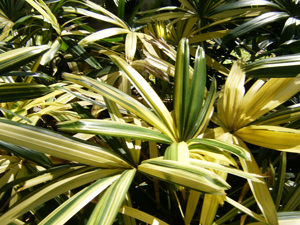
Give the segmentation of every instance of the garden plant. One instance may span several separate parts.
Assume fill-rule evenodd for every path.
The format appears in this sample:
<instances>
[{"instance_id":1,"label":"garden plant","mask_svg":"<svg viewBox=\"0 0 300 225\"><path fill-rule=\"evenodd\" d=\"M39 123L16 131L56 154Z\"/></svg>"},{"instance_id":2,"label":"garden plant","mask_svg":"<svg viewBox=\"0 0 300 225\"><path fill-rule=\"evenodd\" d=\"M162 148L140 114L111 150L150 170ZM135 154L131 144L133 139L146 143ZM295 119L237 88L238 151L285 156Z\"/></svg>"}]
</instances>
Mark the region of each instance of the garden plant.
<instances>
[{"instance_id":1,"label":"garden plant","mask_svg":"<svg viewBox=\"0 0 300 225\"><path fill-rule=\"evenodd\" d=\"M94 224L105 225L114 224L129 225L144 224L163 225L168 224L201 225L242 224L256 225L261 224L279 225L300 223L300 170L298 165L300 148L300 2L296 0L187 0L169 1L156 0L148 10L141 10L146 1L124 0L104 1L76 0L0 0L0 223L13 225L32 224Z\"/></svg>"}]
</instances>

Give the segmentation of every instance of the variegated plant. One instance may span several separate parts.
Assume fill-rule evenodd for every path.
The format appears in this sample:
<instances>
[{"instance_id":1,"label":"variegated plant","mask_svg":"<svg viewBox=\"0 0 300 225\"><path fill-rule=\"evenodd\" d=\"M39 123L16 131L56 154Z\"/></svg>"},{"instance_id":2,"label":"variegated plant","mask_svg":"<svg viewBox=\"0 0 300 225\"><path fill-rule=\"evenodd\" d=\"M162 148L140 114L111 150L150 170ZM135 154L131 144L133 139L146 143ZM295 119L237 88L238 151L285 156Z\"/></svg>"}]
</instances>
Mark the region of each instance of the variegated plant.
<instances>
[{"instance_id":1,"label":"variegated plant","mask_svg":"<svg viewBox=\"0 0 300 225\"><path fill-rule=\"evenodd\" d=\"M201 47L189 46L187 38L193 44L205 41L223 37L229 31L218 25L227 25L236 19L253 17L267 10L264 6L275 6L273 2L245 0L230 3L226 2L181 0L182 6L178 8L164 8L175 10L171 13L155 15L151 18L169 21L149 23L144 35L132 24L133 16L129 20L129 26L124 20L125 0L114 1L119 3L118 16L91 1L57 1L27 0L30 13L18 20L9 18L9 12L13 12L12 0L5 0L0 5L3 28L0 59L0 174L0 215L1 223L23 224L27 221L42 224L111 224L115 223L133 225L137 224L136 220L151 224L197 223L204 224L223 224L242 212L263 224L289 223L300 216L296 212L299 202L300 178L286 182L287 152L298 152L299 105L278 109L280 105L299 91L298 78L259 80L245 93L244 89L245 71L247 76L260 77L289 77L298 75L298 55L281 56L248 63L244 68L241 62L234 63L230 72L225 66L205 55ZM270 167L265 180L250 150L244 142L282 151L275 161L263 165L263 173ZM252 193L247 193L247 199L241 202L246 192L243 188L239 201L226 195L230 180L226 181L228 173L248 180ZM142 189L146 179L155 192L143 191L150 203L154 200L162 213L154 214L150 206L138 210L134 202L138 199L135 190ZM156 93L159 79L150 84L148 77L143 75L145 68L152 73L163 74L171 105L167 107L163 99ZM207 80L206 64L228 77L222 91L218 93L215 79ZM97 31L82 22L89 17L113 26ZM229 203L233 208L216 220L219 206ZM288 20L286 32L298 23L293 18ZM220 127L212 129L206 129L211 120ZM162 199L172 202L166 211ZM70 71L63 73L64 81L60 80L60 73L66 68ZM52 84L42 83L40 79L50 79ZM17 1L17 10L25 2ZM98 114L106 109L109 116ZM262 214L254 209L255 202ZM150 22L149 17L139 21ZM209 92L205 87L210 82ZM195 62L190 62L191 54ZM160 12L164 9L150 11ZM139 58L145 54L146 59ZM143 50L136 54L142 46ZM131 94L132 86L135 94ZM244 222L242 215L240 223Z\"/></svg>"},{"instance_id":2,"label":"variegated plant","mask_svg":"<svg viewBox=\"0 0 300 225\"><path fill-rule=\"evenodd\" d=\"M300 134L298 130L280 126L281 124L298 119L299 117L297 106L277 111L267 115L265 115L289 99L300 90L299 78L272 78L268 80L258 79L246 93L244 85L246 75L244 71L242 62L238 61L233 64L232 68L218 99L217 112L213 115L212 120L220 126L208 132L206 137L214 138L238 145L246 149L251 153L244 142L246 142L267 148L294 153L299 152L299 140ZM276 212L282 195L279 195L273 200L267 185L262 183L253 182L249 180L248 182L259 207L265 218L260 220L269 224L278 224ZM260 170L253 156L251 156L251 160L247 161L241 160L244 171L260 174ZM210 208L217 208L218 203L209 199L205 204ZM285 185L281 182L282 187Z\"/></svg>"},{"instance_id":3,"label":"variegated plant","mask_svg":"<svg viewBox=\"0 0 300 225\"><path fill-rule=\"evenodd\" d=\"M53 224L57 221L67 221L93 199L104 191L88 221L89 224L111 224L120 209L132 217L148 222L159 219L139 211L130 214L131 207L130 198L125 202L125 197L137 171L152 177L171 183L171 190L190 191L185 220L186 224L190 223L201 192L224 196L224 191L230 187L214 170L230 173L261 183L256 175L231 167L221 165L217 161L222 160L236 167L236 162L229 154L233 154L245 160L249 160L250 154L240 147L217 140L196 138L206 127L212 113L215 94L215 83L213 79L209 93L205 99L206 71L204 53L202 49L198 47L193 76L191 80L189 74L189 48L187 40L183 39L180 44L177 56L175 74L174 103L174 113L170 112L144 78L123 59L113 54L107 53L112 61L119 66L146 101L150 109L123 92L103 82L87 77L64 73L64 78L76 84L68 85L63 89L60 84L53 85L53 88L75 94L76 85L80 85L102 96L111 115L111 121L95 119L78 104L72 106L79 117L84 119L76 120L76 116L63 118L71 120L59 123L59 130L79 134L75 135L82 139L88 139L96 135L106 142L108 148L56 132L33 126L19 123L6 119L0 119L1 128L0 139L10 151L17 148L26 149L68 160L67 166L39 171L2 186L2 191L6 191L13 187L20 195L21 200L13 205L0 217L4 223L12 221L29 210L41 205L46 201L75 188L84 185L84 189L69 198L47 217L40 224ZM153 155L151 159L140 162L140 152L142 141L165 143L171 146L167 148L164 158L155 157L156 146L152 144ZM34 188L30 194L22 197L22 191L30 182L37 182L32 185L39 184L39 188ZM244 208L232 199L225 196L225 200L243 210ZM125 123L126 110L120 111L120 107L129 111L127 120L134 123ZM82 90L82 95L93 96L88 92ZM224 197L219 197L220 202L224 201ZM31 178L35 173L37 178ZM45 184L41 184L46 181L51 181ZM62 117L56 117L59 121Z\"/></svg>"}]
</instances>

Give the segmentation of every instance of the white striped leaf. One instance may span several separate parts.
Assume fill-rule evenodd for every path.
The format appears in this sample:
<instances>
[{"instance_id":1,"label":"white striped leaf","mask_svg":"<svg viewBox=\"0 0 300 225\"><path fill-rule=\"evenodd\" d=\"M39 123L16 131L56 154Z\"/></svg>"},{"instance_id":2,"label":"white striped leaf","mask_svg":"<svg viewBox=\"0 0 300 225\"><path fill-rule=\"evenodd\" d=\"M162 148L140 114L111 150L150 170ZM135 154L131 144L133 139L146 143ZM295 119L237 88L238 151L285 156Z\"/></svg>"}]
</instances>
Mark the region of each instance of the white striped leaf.
<instances>
[{"instance_id":1,"label":"white striped leaf","mask_svg":"<svg viewBox=\"0 0 300 225\"><path fill-rule=\"evenodd\" d=\"M154 159L146 160L137 168L141 172L157 178L168 182L172 184L176 184L182 186L198 191L219 195L225 195L224 191L230 187L224 180L215 173L209 170L201 168L197 166L190 165L170 160L165 160L157 158Z\"/></svg>"},{"instance_id":2,"label":"white striped leaf","mask_svg":"<svg viewBox=\"0 0 300 225\"><path fill-rule=\"evenodd\" d=\"M129 138L141 140L145 140L159 142L170 144L172 141L167 136L151 129L136 125L113 121L100 120L94 119L84 119L86 120L70 121L62 122L58 124L60 130L65 131L71 132L86 133L112 136L125 138Z\"/></svg>"},{"instance_id":3,"label":"white striped leaf","mask_svg":"<svg viewBox=\"0 0 300 225\"><path fill-rule=\"evenodd\" d=\"M76 161L84 164L101 167L131 167L117 155L111 151L102 147L94 145L89 142L81 140L49 130L42 128L10 121L6 119L0 119L0 140L9 143L40 152L49 154L61 158L72 161Z\"/></svg>"},{"instance_id":4,"label":"white striped leaf","mask_svg":"<svg viewBox=\"0 0 300 225\"><path fill-rule=\"evenodd\" d=\"M130 169L132 170L127 170L123 172L120 178L116 181L108 188L100 199L90 217L87 223L88 225L105 224L110 225L108 224L113 224L113 222L123 202L127 192L131 184L136 172L136 169Z\"/></svg>"},{"instance_id":5,"label":"white striped leaf","mask_svg":"<svg viewBox=\"0 0 300 225\"><path fill-rule=\"evenodd\" d=\"M195 144L200 144L209 147L218 148L222 150L227 151L235 155L244 159L249 160L251 159L251 157L248 151L243 148L239 146L227 143L219 140L211 139L207 139L195 138L197 139L192 139L187 142L189 146L191 146Z\"/></svg>"}]
</instances>

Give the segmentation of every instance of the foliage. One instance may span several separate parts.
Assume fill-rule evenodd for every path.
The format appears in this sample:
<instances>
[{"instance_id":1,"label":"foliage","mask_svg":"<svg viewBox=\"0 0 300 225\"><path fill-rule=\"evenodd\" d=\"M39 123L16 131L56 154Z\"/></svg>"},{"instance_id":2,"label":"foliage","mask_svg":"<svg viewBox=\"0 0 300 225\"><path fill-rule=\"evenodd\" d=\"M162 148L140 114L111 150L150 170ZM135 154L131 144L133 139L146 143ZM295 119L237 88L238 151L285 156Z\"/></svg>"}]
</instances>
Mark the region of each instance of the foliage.
<instances>
[{"instance_id":1,"label":"foliage","mask_svg":"<svg viewBox=\"0 0 300 225\"><path fill-rule=\"evenodd\" d=\"M300 142L299 72L299 5L298 1L269 1L265 0L215 1L179 0L175 6L162 7L162 1L157 1L148 11L138 12L144 1L132 7L133 1L118 0L101 6L91 1L64 0L59 1L27 0L5 0L0 3L1 32L0 55L0 218L2 224L124 224L132 225L140 223L160 224L284 224L299 221L299 169L292 163L298 156Z\"/></svg>"}]
</instances>

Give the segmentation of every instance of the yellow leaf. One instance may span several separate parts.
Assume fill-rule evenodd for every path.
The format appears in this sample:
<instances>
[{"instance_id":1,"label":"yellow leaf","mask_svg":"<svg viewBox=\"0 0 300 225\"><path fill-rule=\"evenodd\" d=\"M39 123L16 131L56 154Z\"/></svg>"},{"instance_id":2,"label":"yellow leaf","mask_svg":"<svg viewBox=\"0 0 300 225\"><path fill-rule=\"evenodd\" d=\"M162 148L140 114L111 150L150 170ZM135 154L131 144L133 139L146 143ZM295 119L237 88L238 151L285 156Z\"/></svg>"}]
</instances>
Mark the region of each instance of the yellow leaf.
<instances>
[{"instance_id":1,"label":"yellow leaf","mask_svg":"<svg viewBox=\"0 0 300 225\"><path fill-rule=\"evenodd\" d=\"M265 183L252 182L252 181L248 179L248 182L254 196L256 200L256 202L265 218L268 223L273 225L278 225L277 211L275 207L274 203L267 186ZM262 174L255 160L250 151L242 140L238 138L234 137L234 143L248 150L251 155L251 159L252 160L248 161L241 159L241 163L244 170L246 172L258 174ZM261 181L265 181L262 178ZM247 215L254 216L250 214L249 214Z\"/></svg>"},{"instance_id":2,"label":"yellow leaf","mask_svg":"<svg viewBox=\"0 0 300 225\"><path fill-rule=\"evenodd\" d=\"M168 224L161 220L155 217L148 214L137 209L135 209L131 207L123 205L120 209L119 212L119 213L127 215L142 221L146 222L147 224L158 225L168 225Z\"/></svg>"},{"instance_id":3,"label":"yellow leaf","mask_svg":"<svg viewBox=\"0 0 300 225\"><path fill-rule=\"evenodd\" d=\"M268 148L284 151L290 152L294 152L299 153L300 151L300 131L294 129L282 127L275 126L259 125L251 125L253 126L248 126L239 130L233 133L244 141L253 144Z\"/></svg>"},{"instance_id":4,"label":"yellow leaf","mask_svg":"<svg viewBox=\"0 0 300 225\"><path fill-rule=\"evenodd\" d=\"M299 88L300 82L299 76L293 78L274 78L267 81L248 101L244 100L246 106L241 115L242 123L239 124L239 128L243 127L253 121L260 117L289 99L298 92L299 92Z\"/></svg>"},{"instance_id":5,"label":"yellow leaf","mask_svg":"<svg viewBox=\"0 0 300 225\"><path fill-rule=\"evenodd\" d=\"M237 110L243 98L245 92L244 85L245 78L245 74L242 69L242 62L238 61L233 64L228 77L226 81L224 90L222 95L220 96L217 107L218 107L218 115L227 128L230 130L234 127L234 125L238 118L236 118L237 112Z\"/></svg>"},{"instance_id":6,"label":"yellow leaf","mask_svg":"<svg viewBox=\"0 0 300 225\"><path fill-rule=\"evenodd\" d=\"M137 36L135 32L131 32L126 35L125 48L125 52L126 58L128 62L132 62L134 58L136 50L137 40Z\"/></svg>"}]
</instances>

